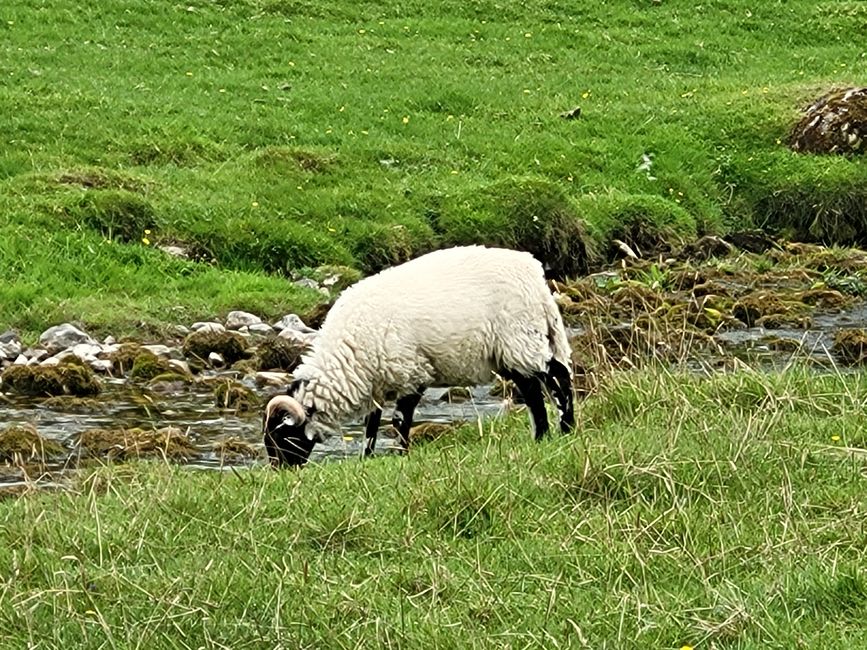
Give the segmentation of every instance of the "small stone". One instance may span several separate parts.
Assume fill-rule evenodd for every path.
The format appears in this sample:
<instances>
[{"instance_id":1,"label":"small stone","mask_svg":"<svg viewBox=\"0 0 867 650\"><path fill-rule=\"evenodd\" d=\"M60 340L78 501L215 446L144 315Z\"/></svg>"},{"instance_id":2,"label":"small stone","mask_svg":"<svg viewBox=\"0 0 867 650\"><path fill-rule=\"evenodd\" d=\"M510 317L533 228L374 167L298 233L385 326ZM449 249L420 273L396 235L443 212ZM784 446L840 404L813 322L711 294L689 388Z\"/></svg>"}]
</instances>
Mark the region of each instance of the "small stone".
<instances>
[{"instance_id":1,"label":"small stone","mask_svg":"<svg viewBox=\"0 0 867 650\"><path fill-rule=\"evenodd\" d=\"M74 326L68 323L64 323L50 328L41 334L39 341L41 345L53 353L59 350L66 349L80 343L96 344L96 341L86 333Z\"/></svg>"},{"instance_id":2,"label":"small stone","mask_svg":"<svg viewBox=\"0 0 867 650\"><path fill-rule=\"evenodd\" d=\"M311 346L317 337L318 333L315 332L307 333L300 332L292 328L286 328L279 333L278 336L291 342L299 344L307 347Z\"/></svg>"},{"instance_id":3,"label":"small stone","mask_svg":"<svg viewBox=\"0 0 867 650\"><path fill-rule=\"evenodd\" d=\"M111 372L114 364L111 360L105 359L94 359L89 361L88 360L88 364L94 371L106 373Z\"/></svg>"},{"instance_id":4,"label":"small stone","mask_svg":"<svg viewBox=\"0 0 867 650\"><path fill-rule=\"evenodd\" d=\"M175 332L179 335L184 337L188 335L189 334L191 330L185 326L181 325L176 325L174 328Z\"/></svg>"},{"instance_id":5,"label":"small stone","mask_svg":"<svg viewBox=\"0 0 867 650\"><path fill-rule=\"evenodd\" d=\"M212 351L208 355L207 361L214 367L217 368L221 368L225 366L225 360L221 354Z\"/></svg>"},{"instance_id":6,"label":"small stone","mask_svg":"<svg viewBox=\"0 0 867 650\"><path fill-rule=\"evenodd\" d=\"M18 334L15 330L8 330L0 335L0 344L15 342L20 343L20 338Z\"/></svg>"},{"instance_id":7,"label":"small stone","mask_svg":"<svg viewBox=\"0 0 867 650\"><path fill-rule=\"evenodd\" d=\"M254 335L266 336L274 333L274 330L272 326L264 322L260 322L249 326L249 332Z\"/></svg>"},{"instance_id":8,"label":"small stone","mask_svg":"<svg viewBox=\"0 0 867 650\"><path fill-rule=\"evenodd\" d=\"M22 346L20 341L14 340L6 342L0 342L0 360L13 359L17 357L22 351Z\"/></svg>"},{"instance_id":9,"label":"small stone","mask_svg":"<svg viewBox=\"0 0 867 650\"><path fill-rule=\"evenodd\" d=\"M13 365L27 365L28 361L29 361L27 357L23 354L19 354L13 362Z\"/></svg>"},{"instance_id":10,"label":"small stone","mask_svg":"<svg viewBox=\"0 0 867 650\"><path fill-rule=\"evenodd\" d=\"M117 342L115 337L111 335L108 336L103 340L104 345L108 346L112 346L116 344Z\"/></svg>"},{"instance_id":11,"label":"small stone","mask_svg":"<svg viewBox=\"0 0 867 650\"><path fill-rule=\"evenodd\" d=\"M290 383L290 377L289 373L268 371L260 371L255 374L254 381L258 387L283 387Z\"/></svg>"},{"instance_id":12,"label":"small stone","mask_svg":"<svg viewBox=\"0 0 867 650\"><path fill-rule=\"evenodd\" d=\"M274 324L274 329L278 331L282 331L286 329L293 329L300 332L311 333L316 331L306 325L302 319L296 314L292 313L284 316L278 322Z\"/></svg>"},{"instance_id":13,"label":"small stone","mask_svg":"<svg viewBox=\"0 0 867 650\"><path fill-rule=\"evenodd\" d=\"M240 329L244 326L248 326L262 322L261 318L251 313L242 311L232 311L227 315L225 327L230 330L236 330Z\"/></svg>"},{"instance_id":14,"label":"small stone","mask_svg":"<svg viewBox=\"0 0 867 650\"><path fill-rule=\"evenodd\" d=\"M169 359L168 364L173 368L179 371L184 374L191 374L191 369L189 363L183 360L173 359Z\"/></svg>"},{"instance_id":15,"label":"small stone","mask_svg":"<svg viewBox=\"0 0 867 650\"><path fill-rule=\"evenodd\" d=\"M205 332L222 333L227 329L222 324L215 322L197 322L192 324L191 330L195 332Z\"/></svg>"},{"instance_id":16,"label":"small stone","mask_svg":"<svg viewBox=\"0 0 867 650\"><path fill-rule=\"evenodd\" d=\"M314 290L320 290L321 288L317 282L309 278L302 278L293 282L297 286Z\"/></svg>"},{"instance_id":17,"label":"small stone","mask_svg":"<svg viewBox=\"0 0 867 650\"><path fill-rule=\"evenodd\" d=\"M142 345L141 348L150 352L159 357L169 359L183 359L183 353L177 348L159 344L150 344L148 345Z\"/></svg>"},{"instance_id":18,"label":"small stone","mask_svg":"<svg viewBox=\"0 0 867 650\"><path fill-rule=\"evenodd\" d=\"M102 347L98 344L81 343L72 347L71 350L72 354L86 362L89 358L95 360L98 355L102 352Z\"/></svg>"}]
</instances>

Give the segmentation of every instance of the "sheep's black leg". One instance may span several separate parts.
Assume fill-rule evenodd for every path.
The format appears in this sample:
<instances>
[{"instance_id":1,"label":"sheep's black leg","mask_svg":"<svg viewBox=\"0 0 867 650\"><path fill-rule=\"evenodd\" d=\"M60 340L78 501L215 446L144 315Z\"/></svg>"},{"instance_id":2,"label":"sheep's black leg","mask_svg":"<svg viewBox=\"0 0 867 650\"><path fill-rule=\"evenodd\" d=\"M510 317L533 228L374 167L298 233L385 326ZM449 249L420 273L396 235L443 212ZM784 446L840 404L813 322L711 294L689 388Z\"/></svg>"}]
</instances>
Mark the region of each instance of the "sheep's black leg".
<instances>
[{"instance_id":1,"label":"sheep's black leg","mask_svg":"<svg viewBox=\"0 0 867 650\"><path fill-rule=\"evenodd\" d=\"M536 440L542 440L549 428L544 398L542 378L537 375L528 377L512 370L507 370L500 373L504 377L513 381L523 398L530 411Z\"/></svg>"},{"instance_id":2,"label":"sheep's black leg","mask_svg":"<svg viewBox=\"0 0 867 650\"><path fill-rule=\"evenodd\" d=\"M413 420L414 412L422 396L425 387L421 387L417 392L400 397L396 403L392 421L393 426L398 430L400 444L404 451L408 451L409 447L409 435Z\"/></svg>"},{"instance_id":3,"label":"sheep's black leg","mask_svg":"<svg viewBox=\"0 0 867 650\"><path fill-rule=\"evenodd\" d=\"M549 370L545 377L545 384L551 392L557 405L560 417L560 428L563 433L568 433L574 429L575 422L574 417L573 394L570 375L568 369L559 361L552 359L549 365Z\"/></svg>"},{"instance_id":4,"label":"sheep's black leg","mask_svg":"<svg viewBox=\"0 0 867 650\"><path fill-rule=\"evenodd\" d=\"M381 422L382 410L378 407L364 418L365 430L365 445L364 456L366 457L373 454L376 442L377 432Z\"/></svg>"}]
</instances>

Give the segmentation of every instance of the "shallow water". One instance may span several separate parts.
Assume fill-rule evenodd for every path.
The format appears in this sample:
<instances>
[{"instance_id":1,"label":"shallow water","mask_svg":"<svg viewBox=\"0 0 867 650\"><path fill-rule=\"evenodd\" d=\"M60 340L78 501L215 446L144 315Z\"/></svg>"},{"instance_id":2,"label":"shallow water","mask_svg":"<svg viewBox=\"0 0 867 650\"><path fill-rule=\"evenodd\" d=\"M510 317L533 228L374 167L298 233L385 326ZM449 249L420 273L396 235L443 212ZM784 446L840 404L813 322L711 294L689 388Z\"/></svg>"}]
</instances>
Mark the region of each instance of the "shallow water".
<instances>
[{"instance_id":1,"label":"shallow water","mask_svg":"<svg viewBox=\"0 0 867 650\"><path fill-rule=\"evenodd\" d=\"M175 427L186 433L197 448L199 455L187 463L190 467L204 469L223 469L265 463L266 458L262 442L261 408L244 414L215 408L212 386L196 384L170 394L148 391L118 379L103 380L103 390L98 399L101 406L98 412L72 413L46 408L37 400L13 400L9 403L0 400L0 422L4 425L31 423L45 437L63 443L67 449L74 449L75 435L93 428L117 429L138 427L147 430ZM508 407L507 401L489 396L490 384L474 388L471 400L461 403L451 403L440 400L444 389L432 389L426 392L416 411L415 423L433 422L448 423L464 420L475 421L479 418L502 414ZM312 463L359 456L363 449L364 430L362 420L347 423L324 443L316 446L311 456ZM250 444L260 451L257 458L225 458L214 451L214 444L231 436ZM383 414L383 423L377 441L377 451L384 454L398 450L397 439L387 434L393 404L387 404ZM46 487L74 465L76 451L67 458L49 463L44 467ZM0 484L9 487L24 481L23 472L13 470L0 473ZM260 396L263 406L269 397L280 391L272 387L260 390L250 380L241 382Z\"/></svg>"},{"instance_id":2,"label":"shallow water","mask_svg":"<svg viewBox=\"0 0 867 650\"><path fill-rule=\"evenodd\" d=\"M194 468L216 470L266 463L261 437L261 408L249 413L222 411L214 406L213 383L205 381L168 393L149 391L120 379L104 379L99 412L73 413L46 408L37 400L0 401L0 425L32 423L43 436L59 441L72 451L75 434L94 428L116 429L137 427L147 430L173 426L187 433L200 454L186 464ZM803 359L827 365L835 361L833 346L834 333L841 328L867 327L867 304L861 304L836 312L815 312L809 329L768 329L756 327L723 331L713 335L723 354L710 354L710 360L737 356L769 371L783 367L795 359ZM426 392L416 412L415 423L431 422L450 423L462 420L472 421L502 414L510 407L510 402L489 395L490 385L473 388L472 399L462 403L449 403L441 400L444 389L432 389ZM363 449L363 424L358 420L344 425L343 429L315 448L310 458L313 463L360 456ZM225 458L214 451L214 444L231 436L254 446L260 452L257 458ZM48 488L63 480L64 473L76 463L74 450L68 458L48 465L39 485ZM387 434L393 405L389 403L385 410L377 444L377 452L388 453L397 451L397 439ZM0 475L0 485L10 487L28 480L20 469L7 468ZM259 388L248 378L241 382L258 395L263 406L269 396L281 391L275 387ZM773 338L796 341L801 345L797 351L772 350L767 341ZM689 361L688 367L707 369L706 357ZM236 378L233 372L213 374L206 378Z\"/></svg>"}]
</instances>

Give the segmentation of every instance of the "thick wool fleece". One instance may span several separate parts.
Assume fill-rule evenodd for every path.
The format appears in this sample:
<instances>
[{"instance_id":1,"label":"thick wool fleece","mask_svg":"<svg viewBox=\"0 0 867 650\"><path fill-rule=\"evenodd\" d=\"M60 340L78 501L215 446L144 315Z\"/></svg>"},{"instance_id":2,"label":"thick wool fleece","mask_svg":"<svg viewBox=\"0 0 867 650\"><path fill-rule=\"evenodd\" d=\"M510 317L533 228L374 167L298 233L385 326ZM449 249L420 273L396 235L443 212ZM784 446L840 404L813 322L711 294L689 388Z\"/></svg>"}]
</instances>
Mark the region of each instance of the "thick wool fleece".
<instances>
[{"instance_id":1,"label":"thick wool fleece","mask_svg":"<svg viewBox=\"0 0 867 650\"><path fill-rule=\"evenodd\" d=\"M475 385L491 380L491 372L507 368L528 375L545 372L552 356L570 369L570 350L561 315L547 286L541 264L528 253L470 245L433 252L365 279L346 290L329 312L313 349L296 370L294 378L305 380L294 397L307 408L314 407L321 419L334 421L372 411L389 397L408 395L423 386Z\"/></svg>"}]
</instances>

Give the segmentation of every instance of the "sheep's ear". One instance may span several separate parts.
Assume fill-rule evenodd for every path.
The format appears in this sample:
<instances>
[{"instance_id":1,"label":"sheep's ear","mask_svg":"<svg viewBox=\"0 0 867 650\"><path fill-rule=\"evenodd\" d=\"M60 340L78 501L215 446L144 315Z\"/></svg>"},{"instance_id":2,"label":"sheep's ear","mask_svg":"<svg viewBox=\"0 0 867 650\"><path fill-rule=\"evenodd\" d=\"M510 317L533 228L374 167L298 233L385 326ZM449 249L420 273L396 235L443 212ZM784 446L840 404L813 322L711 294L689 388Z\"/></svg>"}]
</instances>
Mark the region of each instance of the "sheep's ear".
<instances>
[{"instance_id":1,"label":"sheep's ear","mask_svg":"<svg viewBox=\"0 0 867 650\"><path fill-rule=\"evenodd\" d=\"M304 380L300 379L294 379L290 384L286 391L286 395L293 396L297 391L299 387L300 387Z\"/></svg>"}]
</instances>

